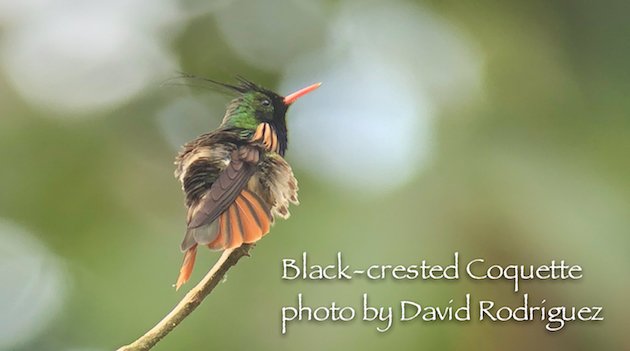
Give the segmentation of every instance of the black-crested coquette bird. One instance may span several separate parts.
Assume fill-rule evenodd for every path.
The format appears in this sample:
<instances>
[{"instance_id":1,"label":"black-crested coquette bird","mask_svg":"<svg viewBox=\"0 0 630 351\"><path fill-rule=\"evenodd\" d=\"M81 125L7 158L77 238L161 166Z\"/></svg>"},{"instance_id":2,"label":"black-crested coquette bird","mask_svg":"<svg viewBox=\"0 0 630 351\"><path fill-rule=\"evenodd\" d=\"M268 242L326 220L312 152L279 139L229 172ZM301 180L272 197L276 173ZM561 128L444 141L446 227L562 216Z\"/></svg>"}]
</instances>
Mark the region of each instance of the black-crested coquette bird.
<instances>
[{"instance_id":1,"label":"black-crested coquette bird","mask_svg":"<svg viewBox=\"0 0 630 351\"><path fill-rule=\"evenodd\" d=\"M254 243L268 233L275 217L289 218L289 203L298 204L298 184L289 165L284 158L288 143L286 119L287 110L297 99L318 88L321 83L308 86L284 97L255 83L239 77L239 84L235 85L206 80L238 94L229 104L220 126L215 130L200 136L184 145L175 162L176 166L175 176L181 182L187 209L187 230L180 249L185 253L183 262L176 284L176 290L188 280L192 272L198 246L202 245L214 250L235 249L245 243Z\"/></svg>"}]
</instances>

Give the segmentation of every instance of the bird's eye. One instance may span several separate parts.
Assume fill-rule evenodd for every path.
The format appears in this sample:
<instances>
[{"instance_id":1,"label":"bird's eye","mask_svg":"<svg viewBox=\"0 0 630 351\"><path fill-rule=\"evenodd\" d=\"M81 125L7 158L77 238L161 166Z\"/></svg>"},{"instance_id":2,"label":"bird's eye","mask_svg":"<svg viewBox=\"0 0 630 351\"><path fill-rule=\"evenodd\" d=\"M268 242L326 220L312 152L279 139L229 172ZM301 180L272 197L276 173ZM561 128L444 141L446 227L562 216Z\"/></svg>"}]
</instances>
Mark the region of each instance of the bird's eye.
<instances>
[{"instance_id":1,"label":"bird's eye","mask_svg":"<svg viewBox=\"0 0 630 351\"><path fill-rule=\"evenodd\" d=\"M266 99L265 99L260 103L264 106L270 106L271 104L270 100Z\"/></svg>"}]
</instances>

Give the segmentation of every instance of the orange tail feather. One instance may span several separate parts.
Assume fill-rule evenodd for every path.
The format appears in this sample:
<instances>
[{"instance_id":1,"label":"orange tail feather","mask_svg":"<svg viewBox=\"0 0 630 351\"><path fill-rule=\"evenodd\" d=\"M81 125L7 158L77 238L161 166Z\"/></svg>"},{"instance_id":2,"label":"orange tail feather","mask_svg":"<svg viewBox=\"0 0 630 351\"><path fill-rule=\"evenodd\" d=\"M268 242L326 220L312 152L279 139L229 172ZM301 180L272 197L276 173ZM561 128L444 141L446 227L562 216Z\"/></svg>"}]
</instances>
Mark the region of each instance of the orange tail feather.
<instances>
[{"instance_id":1,"label":"orange tail feather","mask_svg":"<svg viewBox=\"0 0 630 351\"><path fill-rule=\"evenodd\" d=\"M226 242L226 237L225 233L227 233L227 216L225 213L218 217L218 230L216 239L207 245L211 249L216 250L220 250L225 248Z\"/></svg>"},{"instance_id":2,"label":"orange tail feather","mask_svg":"<svg viewBox=\"0 0 630 351\"><path fill-rule=\"evenodd\" d=\"M182 285L188 281L191 275L194 266L196 255L197 245L192 246L185 254L182 266L176 284L176 290L178 290Z\"/></svg>"},{"instance_id":3,"label":"orange tail feather","mask_svg":"<svg viewBox=\"0 0 630 351\"><path fill-rule=\"evenodd\" d=\"M245 188L230 207L218 217L218 229L216 239L209 243L208 248L216 250L221 250L235 248L240 246L244 243L252 243L257 241L269 231L272 218L264 203L255 194Z\"/></svg>"}]
</instances>

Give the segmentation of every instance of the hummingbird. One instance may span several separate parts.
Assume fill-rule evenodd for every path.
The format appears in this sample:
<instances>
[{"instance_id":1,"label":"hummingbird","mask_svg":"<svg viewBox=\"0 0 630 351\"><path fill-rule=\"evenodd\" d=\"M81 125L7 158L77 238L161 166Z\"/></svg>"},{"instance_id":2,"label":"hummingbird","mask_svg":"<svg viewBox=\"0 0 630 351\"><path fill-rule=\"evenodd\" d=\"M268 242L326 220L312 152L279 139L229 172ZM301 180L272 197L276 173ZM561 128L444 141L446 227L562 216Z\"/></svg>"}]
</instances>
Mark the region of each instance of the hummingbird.
<instances>
[{"instance_id":1,"label":"hummingbird","mask_svg":"<svg viewBox=\"0 0 630 351\"><path fill-rule=\"evenodd\" d=\"M181 183L187 209L187 229L180 248L184 255L183 263L175 286L178 290L190 277L193 269L198 245L203 245L212 250L223 250L236 248L245 243L255 243L268 233L275 217L289 218L289 204L299 204L297 195L298 184L291 167L284 158L288 144L286 117L287 110L296 100L318 88L322 83L313 84L288 95L283 96L239 76L237 85L203 79L236 93L236 97L229 103L221 123L217 129L201 135L184 145L175 160L175 176Z\"/></svg>"}]
</instances>

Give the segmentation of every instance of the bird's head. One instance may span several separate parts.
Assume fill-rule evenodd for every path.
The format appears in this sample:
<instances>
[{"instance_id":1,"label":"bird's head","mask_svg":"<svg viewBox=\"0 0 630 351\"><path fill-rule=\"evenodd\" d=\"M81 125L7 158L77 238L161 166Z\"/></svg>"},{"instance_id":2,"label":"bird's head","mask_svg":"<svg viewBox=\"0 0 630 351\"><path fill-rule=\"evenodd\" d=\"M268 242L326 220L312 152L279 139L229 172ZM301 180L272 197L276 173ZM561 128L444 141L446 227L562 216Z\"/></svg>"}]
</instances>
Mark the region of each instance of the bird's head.
<instances>
[{"instance_id":1,"label":"bird's head","mask_svg":"<svg viewBox=\"0 0 630 351\"><path fill-rule=\"evenodd\" d=\"M269 149L283 155L287 147L287 138L286 115L288 108L299 98L319 87L321 83L313 84L286 96L282 96L272 91L239 77L240 84L234 85L223 83L218 84L238 93L237 97L230 102L222 123L222 127L229 128L238 128L243 130L243 135L254 140L259 140Z\"/></svg>"}]
</instances>

